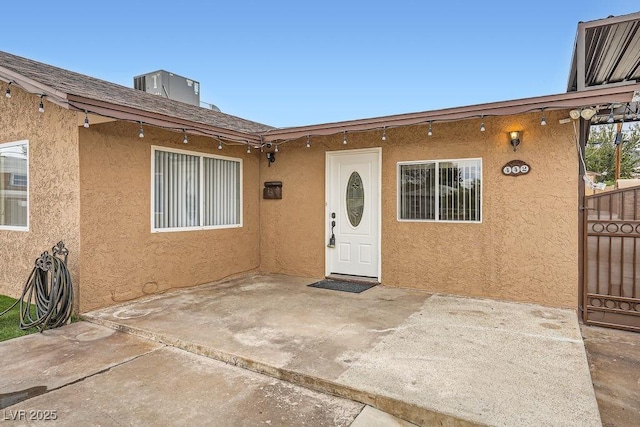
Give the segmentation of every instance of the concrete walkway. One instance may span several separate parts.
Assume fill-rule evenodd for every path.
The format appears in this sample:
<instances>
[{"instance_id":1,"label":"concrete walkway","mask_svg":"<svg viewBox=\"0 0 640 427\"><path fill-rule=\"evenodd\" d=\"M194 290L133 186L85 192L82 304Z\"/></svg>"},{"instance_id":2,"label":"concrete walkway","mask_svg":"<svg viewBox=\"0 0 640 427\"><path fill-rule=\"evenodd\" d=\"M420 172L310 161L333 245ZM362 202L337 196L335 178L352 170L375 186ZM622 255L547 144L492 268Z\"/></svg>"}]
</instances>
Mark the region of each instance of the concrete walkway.
<instances>
[{"instance_id":1,"label":"concrete walkway","mask_svg":"<svg viewBox=\"0 0 640 427\"><path fill-rule=\"evenodd\" d=\"M640 334L632 332L582 325L581 329L588 355L596 397L598 401L602 422L605 427L634 427L640 425Z\"/></svg>"},{"instance_id":2,"label":"concrete walkway","mask_svg":"<svg viewBox=\"0 0 640 427\"><path fill-rule=\"evenodd\" d=\"M382 417L389 417L359 403L320 393L178 349L122 333L109 328L85 322L81 322L57 329L0 343L0 424L11 426L42 425L83 426L163 425L180 426L206 425L211 426L249 426L262 425L295 426L349 426L356 418L361 425L373 426ZM394 426L394 418L382 418L388 420Z\"/></svg>"},{"instance_id":3,"label":"concrete walkway","mask_svg":"<svg viewBox=\"0 0 640 427\"><path fill-rule=\"evenodd\" d=\"M548 309L539 306L428 294L421 291L376 287L358 295L306 287L313 280L281 276L254 276L158 296L86 314L91 321L193 353L222 361L309 389L363 403L420 425L571 426L596 426L601 424L576 315L572 310ZM172 367L166 370L167 377L177 376Z\"/></svg>"}]
</instances>

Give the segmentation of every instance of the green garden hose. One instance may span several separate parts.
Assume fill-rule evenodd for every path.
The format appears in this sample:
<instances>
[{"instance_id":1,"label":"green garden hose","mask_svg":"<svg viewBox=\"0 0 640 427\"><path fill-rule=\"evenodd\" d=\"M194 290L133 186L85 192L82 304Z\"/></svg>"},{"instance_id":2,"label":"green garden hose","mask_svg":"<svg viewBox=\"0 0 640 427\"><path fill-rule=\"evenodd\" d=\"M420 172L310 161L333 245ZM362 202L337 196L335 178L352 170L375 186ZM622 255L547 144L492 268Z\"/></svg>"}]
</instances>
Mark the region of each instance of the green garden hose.
<instances>
[{"instance_id":1,"label":"green garden hose","mask_svg":"<svg viewBox=\"0 0 640 427\"><path fill-rule=\"evenodd\" d=\"M20 328L24 330L35 326L41 332L45 329L56 328L68 322L72 314L74 293L70 275L66 265L68 255L68 251L62 241L52 248L52 256L46 250L35 262L35 266L25 284L24 290L19 298L11 307L0 313L1 317L19 304L20 318ZM35 317L32 316L31 304L35 305Z\"/></svg>"}]
</instances>

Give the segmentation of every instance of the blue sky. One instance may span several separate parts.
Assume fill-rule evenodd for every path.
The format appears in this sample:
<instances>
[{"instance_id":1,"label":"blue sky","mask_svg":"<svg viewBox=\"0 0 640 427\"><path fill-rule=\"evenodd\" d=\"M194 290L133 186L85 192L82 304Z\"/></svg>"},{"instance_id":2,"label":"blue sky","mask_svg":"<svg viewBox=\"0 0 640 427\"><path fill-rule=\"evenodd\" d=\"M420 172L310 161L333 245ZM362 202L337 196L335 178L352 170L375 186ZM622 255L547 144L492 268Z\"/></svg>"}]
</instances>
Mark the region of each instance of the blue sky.
<instances>
[{"instance_id":1,"label":"blue sky","mask_svg":"<svg viewBox=\"0 0 640 427\"><path fill-rule=\"evenodd\" d=\"M394 1L249 1L245 0L223 1L138 2L128 1L91 2L71 0L62 2L42 1L9 2L3 5L0 32L0 49L9 52L131 87L134 76L161 68L201 82L201 100L214 103L224 112L278 127L330 122L412 112L565 92L577 22L640 11L633 1L584 2L566 1L469 1L439 2L398 0Z\"/></svg>"}]
</instances>

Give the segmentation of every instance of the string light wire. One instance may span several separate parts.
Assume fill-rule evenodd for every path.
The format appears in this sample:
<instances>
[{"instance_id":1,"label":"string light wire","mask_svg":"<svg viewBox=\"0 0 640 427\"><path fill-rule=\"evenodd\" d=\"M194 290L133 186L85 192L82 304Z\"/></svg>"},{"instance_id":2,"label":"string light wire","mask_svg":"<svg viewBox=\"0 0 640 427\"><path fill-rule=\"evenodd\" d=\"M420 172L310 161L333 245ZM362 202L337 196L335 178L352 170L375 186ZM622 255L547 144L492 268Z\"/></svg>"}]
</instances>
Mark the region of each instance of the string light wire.
<instances>
[{"instance_id":1,"label":"string light wire","mask_svg":"<svg viewBox=\"0 0 640 427\"><path fill-rule=\"evenodd\" d=\"M187 130L200 134L220 138L220 136L199 128L185 128L172 126L154 125L152 126L171 131L181 131L186 134ZM383 136L388 128L392 128L408 126L416 126L422 124L428 124L431 129L432 125L433 119L393 126L382 126ZM140 123L140 132L139 137L143 137L142 121L121 118L103 113L99 113L91 112L100 116L126 122ZM64 99L59 99L54 96L55 101L53 102L62 106L67 105L77 111L85 111L88 115L88 110L80 107ZM228 145L243 145L247 144L246 140L225 136L224 139L230 142L224 143ZM632 113L632 119L636 119L640 118L640 105L636 106L635 113L629 104L627 107L627 118ZM44 113L44 107L43 100L46 94L40 93L34 93L40 97L39 111ZM368 132L377 128L374 126L367 129L350 130L349 132ZM478 116L470 115L468 116L445 121L456 121L470 119ZM8 81L9 85L17 86L29 93L33 93L23 88L20 84L13 81ZM282 140L276 147L280 144L298 140L300 137ZM536 110L540 111L539 107L520 112L521 114L531 112ZM542 108L543 118L542 116L541 125L545 125L546 121L546 116ZM347 131L341 131L343 134L343 144L346 144L346 137ZM485 131L484 121L481 124L481 131ZM609 121L613 113L612 109L609 114ZM10 93L10 87L8 87L5 94ZM254 143L256 146L265 144ZM262 138L269 133L267 131ZM329 135L321 134L324 137ZM484 119L484 114L480 117ZM307 136L313 136L313 133Z\"/></svg>"}]
</instances>

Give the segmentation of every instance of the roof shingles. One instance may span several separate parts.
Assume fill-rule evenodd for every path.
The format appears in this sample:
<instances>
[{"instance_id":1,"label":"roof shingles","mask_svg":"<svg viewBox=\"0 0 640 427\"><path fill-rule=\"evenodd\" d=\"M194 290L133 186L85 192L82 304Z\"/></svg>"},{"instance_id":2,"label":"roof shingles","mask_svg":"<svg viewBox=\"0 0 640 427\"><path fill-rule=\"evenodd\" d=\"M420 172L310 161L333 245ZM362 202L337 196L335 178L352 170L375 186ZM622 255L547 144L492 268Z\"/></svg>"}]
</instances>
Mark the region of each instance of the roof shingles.
<instances>
[{"instance_id":1,"label":"roof shingles","mask_svg":"<svg viewBox=\"0 0 640 427\"><path fill-rule=\"evenodd\" d=\"M0 51L0 66L12 71L20 75L56 90L67 94L128 107L152 113L159 114L234 131L252 134L264 132L273 128L269 126L220 112L169 99L74 72Z\"/></svg>"}]
</instances>

